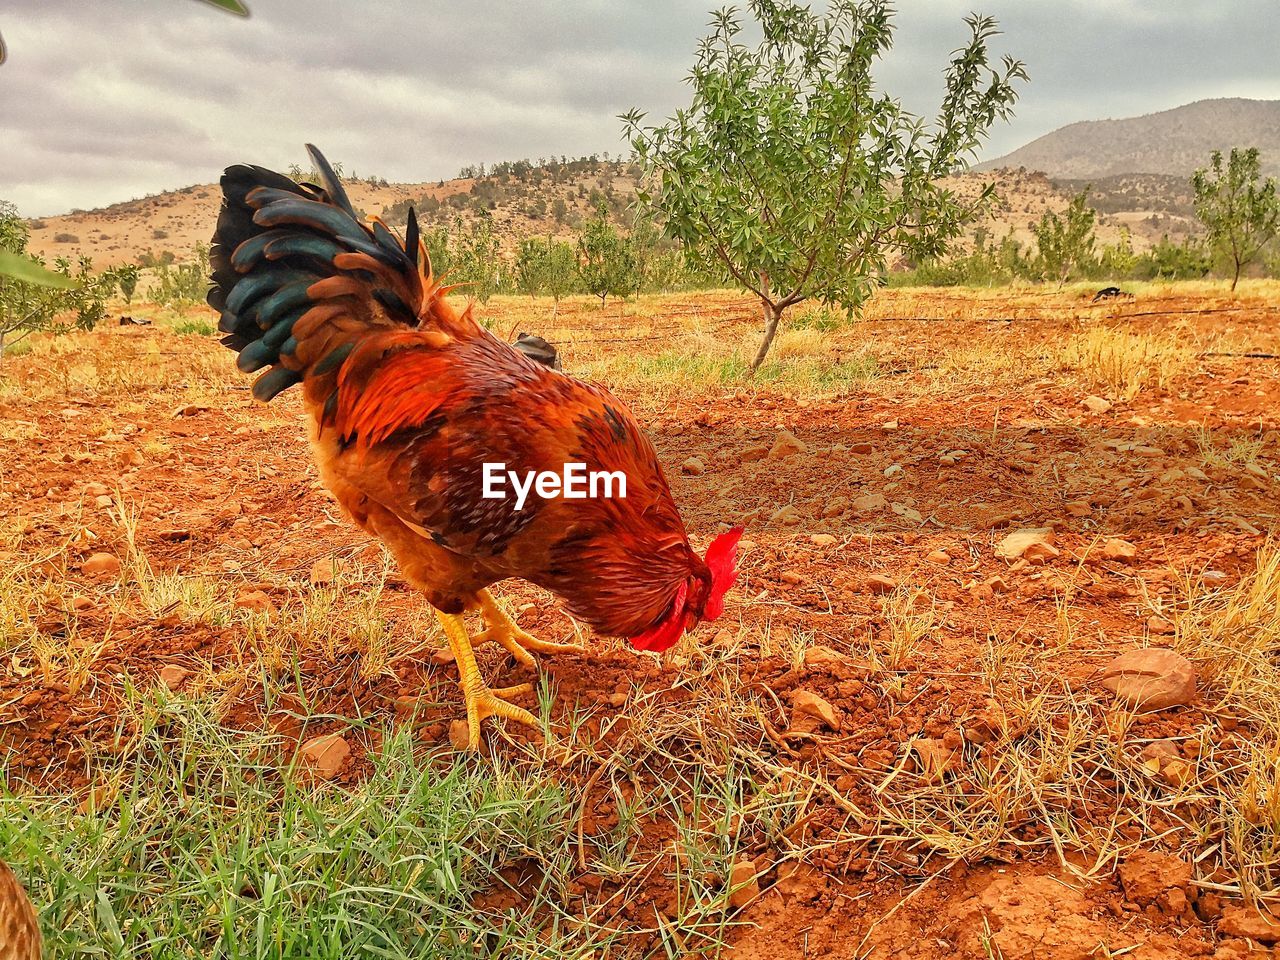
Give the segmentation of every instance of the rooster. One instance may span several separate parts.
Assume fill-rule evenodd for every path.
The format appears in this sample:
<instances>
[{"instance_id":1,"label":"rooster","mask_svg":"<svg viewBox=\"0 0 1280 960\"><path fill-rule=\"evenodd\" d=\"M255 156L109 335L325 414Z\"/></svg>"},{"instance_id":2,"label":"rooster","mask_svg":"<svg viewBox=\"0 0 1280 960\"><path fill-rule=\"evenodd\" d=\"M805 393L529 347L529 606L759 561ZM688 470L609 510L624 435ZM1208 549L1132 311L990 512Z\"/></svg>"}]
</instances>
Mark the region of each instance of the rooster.
<instances>
[{"instance_id":1,"label":"rooster","mask_svg":"<svg viewBox=\"0 0 1280 960\"><path fill-rule=\"evenodd\" d=\"M22 885L6 863L0 859L0 957L4 960L40 960L42 953L41 935L34 909Z\"/></svg>"},{"instance_id":2,"label":"rooster","mask_svg":"<svg viewBox=\"0 0 1280 960\"><path fill-rule=\"evenodd\" d=\"M690 543L653 447L630 412L606 390L554 370L491 335L474 319L472 305L456 310L430 264L414 212L410 212L403 241L375 217L363 223L325 157L307 145L321 185L303 184L259 166L231 166L221 179L223 201L211 251L212 283L207 302L221 314L219 326L243 373L263 370L251 392L264 403L292 385L301 385L313 452L323 481L355 523L389 547L406 579L431 603L458 666L470 750L479 748L482 720L494 716L534 726L534 715L510 701L532 685L491 689L477 668L473 643L495 640L526 666L536 665L535 655L579 651L577 646L540 641L519 628L494 600L489 585L519 577L561 596L571 613L601 634L627 638L639 650L663 652L699 622L717 619L735 577L739 527L717 536L700 557ZM485 497L487 472L495 463L518 475L566 472L569 463L625 477L625 496L586 498L532 495L518 508L515 498ZM485 628L470 636L463 618L477 610Z\"/></svg>"}]
</instances>

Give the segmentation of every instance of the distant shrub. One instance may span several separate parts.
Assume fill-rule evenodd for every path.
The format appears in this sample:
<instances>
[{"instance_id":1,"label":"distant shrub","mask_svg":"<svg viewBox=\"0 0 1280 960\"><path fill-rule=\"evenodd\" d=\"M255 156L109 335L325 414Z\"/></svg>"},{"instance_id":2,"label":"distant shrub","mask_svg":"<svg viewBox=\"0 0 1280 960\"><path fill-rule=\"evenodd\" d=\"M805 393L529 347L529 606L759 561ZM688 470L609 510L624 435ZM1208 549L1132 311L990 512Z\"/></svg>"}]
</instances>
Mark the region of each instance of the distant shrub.
<instances>
[{"instance_id":1,"label":"distant shrub","mask_svg":"<svg viewBox=\"0 0 1280 960\"><path fill-rule=\"evenodd\" d=\"M63 232L55 233L54 241L58 243L79 243L80 241L79 236L69 233Z\"/></svg>"},{"instance_id":2,"label":"distant shrub","mask_svg":"<svg viewBox=\"0 0 1280 960\"><path fill-rule=\"evenodd\" d=\"M175 255L172 251L164 250L158 256L149 250L138 255L137 262L141 267L149 269L154 269L174 263L176 259Z\"/></svg>"},{"instance_id":3,"label":"distant shrub","mask_svg":"<svg viewBox=\"0 0 1280 960\"><path fill-rule=\"evenodd\" d=\"M126 264L115 268L115 272L120 291L125 300L126 304L131 303L140 275L140 269L137 265Z\"/></svg>"},{"instance_id":4,"label":"distant shrub","mask_svg":"<svg viewBox=\"0 0 1280 960\"><path fill-rule=\"evenodd\" d=\"M148 290L148 297L159 305L180 306L203 301L208 287L209 263L209 249L201 244L197 244L192 261L176 265L171 262L162 262L156 269L156 282Z\"/></svg>"},{"instance_id":5,"label":"distant shrub","mask_svg":"<svg viewBox=\"0 0 1280 960\"><path fill-rule=\"evenodd\" d=\"M159 228L152 229L152 239L159 240L167 239L169 235L167 230Z\"/></svg>"},{"instance_id":6,"label":"distant shrub","mask_svg":"<svg viewBox=\"0 0 1280 960\"><path fill-rule=\"evenodd\" d=\"M37 219L29 221L28 225L31 230L39 230L47 228L47 222Z\"/></svg>"},{"instance_id":7,"label":"distant shrub","mask_svg":"<svg viewBox=\"0 0 1280 960\"><path fill-rule=\"evenodd\" d=\"M173 327L174 332L181 335L211 336L217 333L217 327L211 322L206 320L188 319L176 323Z\"/></svg>"}]
</instances>

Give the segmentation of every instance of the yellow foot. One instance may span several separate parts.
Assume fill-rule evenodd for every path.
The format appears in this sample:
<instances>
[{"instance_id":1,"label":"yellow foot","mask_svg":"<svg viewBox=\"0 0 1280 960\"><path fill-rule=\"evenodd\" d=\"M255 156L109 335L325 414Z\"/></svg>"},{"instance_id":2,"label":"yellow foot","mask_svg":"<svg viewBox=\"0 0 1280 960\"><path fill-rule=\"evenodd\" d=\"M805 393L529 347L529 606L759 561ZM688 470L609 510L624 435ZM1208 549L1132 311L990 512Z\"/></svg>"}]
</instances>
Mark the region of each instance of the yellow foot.
<instances>
[{"instance_id":1,"label":"yellow foot","mask_svg":"<svg viewBox=\"0 0 1280 960\"><path fill-rule=\"evenodd\" d=\"M481 721L494 716L536 727L540 726L538 719L527 710L508 702L505 698L531 693L534 685L528 683L496 689L489 688L481 675L461 616L436 612L452 650L459 670L459 684L462 690L467 712L467 749L474 752L479 748L481 736Z\"/></svg>"},{"instance_id":2,"label":"yellow foot","mask_svg":"<svg viewBox=\"0 0 1280 960\"><path fill-rule=\"evenodd\" d=\"M531 651L549 655L583 652L583 647L576 644L565 644L542 641L531 635L514 623L498 605L487 589L478 592L479 603L487 628L475 637L475 643L492 640L503 646L524 666L536 666L536 660Z\"/></svg>"}]
</instances>

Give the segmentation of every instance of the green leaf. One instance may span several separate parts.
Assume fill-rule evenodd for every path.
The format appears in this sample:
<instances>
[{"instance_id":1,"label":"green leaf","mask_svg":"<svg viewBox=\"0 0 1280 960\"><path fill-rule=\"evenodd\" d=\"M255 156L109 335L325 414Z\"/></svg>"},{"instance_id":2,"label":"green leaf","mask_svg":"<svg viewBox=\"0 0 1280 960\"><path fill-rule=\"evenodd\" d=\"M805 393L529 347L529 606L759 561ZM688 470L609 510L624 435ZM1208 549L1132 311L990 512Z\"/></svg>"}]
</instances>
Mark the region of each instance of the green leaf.
<instances>
[{"instance_id":1,"label":"green leaf","mask_svg":"<svg viewBox=\"0 0 1280 960\"><path fill-rule=\"evenodd\" d=\"M69 276L46 269L27 257L0 249L0 277L7 278L41 286L68 289L76 287L76 283Z\"/></svg>"},{"instance_id":2,"label":"green leaf","mask_svg":"<svg viewBox=\"0 0 1280 960\"><path fill-rule=\"evenodd\" d=\"M244 16L249 16L249 10L238 0L204 0L206 2L237 15Z\"/></svg>"}]
</instances>

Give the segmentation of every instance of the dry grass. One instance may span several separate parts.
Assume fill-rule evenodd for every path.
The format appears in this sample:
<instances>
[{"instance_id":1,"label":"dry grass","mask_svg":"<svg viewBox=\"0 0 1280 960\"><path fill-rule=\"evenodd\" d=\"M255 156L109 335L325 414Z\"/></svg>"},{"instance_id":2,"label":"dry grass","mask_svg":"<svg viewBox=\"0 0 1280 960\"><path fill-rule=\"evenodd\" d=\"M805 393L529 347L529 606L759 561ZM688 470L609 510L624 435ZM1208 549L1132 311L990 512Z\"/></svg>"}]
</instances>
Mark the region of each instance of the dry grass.
<instances>
[{"instance_id":1,"label":"dry grass","mask_svg":"<svg viewBox=\"0 0 1280 960\"><path fill-rule=\"evenodd\" d=\"M1111 396L1128 401L1133 399L1146 387L1166 388L1177 377L1186 373L1196 362L1198 347L1185 336L1148 334L1107 327L1095 327L1076 337L1061 349L1062 364L1077 375L1087 387L1101 389Z\"/></svg>"}]
</instances>

